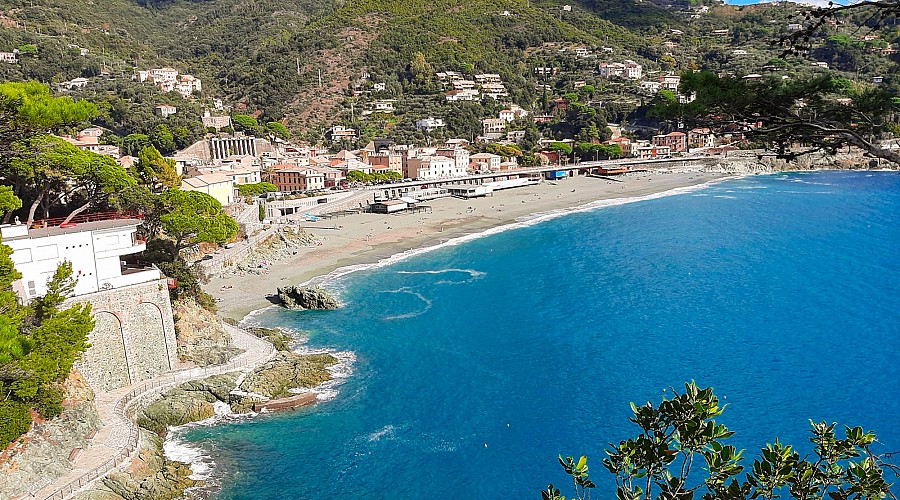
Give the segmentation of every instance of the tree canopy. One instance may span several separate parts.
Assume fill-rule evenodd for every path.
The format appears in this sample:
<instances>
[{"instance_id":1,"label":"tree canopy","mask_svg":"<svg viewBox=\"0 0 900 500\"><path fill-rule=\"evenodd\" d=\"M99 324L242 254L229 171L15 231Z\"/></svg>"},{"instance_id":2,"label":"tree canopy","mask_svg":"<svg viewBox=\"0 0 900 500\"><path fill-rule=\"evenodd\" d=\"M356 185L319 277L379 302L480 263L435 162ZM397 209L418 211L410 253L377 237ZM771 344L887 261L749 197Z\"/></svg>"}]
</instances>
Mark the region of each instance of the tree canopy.
<instances>
[{"instance_id":1,"label":"tree canopy","mask_svg":"<svg viewBox=\"0 0 900 500\"><path fill-rule=\"evenodd\" d=\"M681 94L696 96L693 101L685 103L669 100L658 101L656 111L658 116L684 122L696 126L727 128L742 132L752 141L767 145L783 157L791 158L807 152L822 150L833 153L842 147L856 146L870 155L900 164L900 154L881 145L881 139L894 130L896 113L900 108L900 99L884 87L855 83L828 75L824 75L809 79L791 79L769 78L761 80L719 76L710 72L688 73L682 75L680 90ZM805 145L805 149L797 150L792 147L798 143Z\"/></svg>"},{"instance_id":2,"label":"tree canopy","mask_svg":"<svg viewBox=\"0 0 900 500\"><path fill-rule=\"evenodd\" d=\"M176 171L175 166L175 161L163 157L161 153L153 146L146 146L137 153L138 160L135 164L133 170L136 178L143 184L155 191L159 191L170 188L176 188L180 186L181 180Z\"/></svg>"},{"instance_id":3,"label":"tree canopy","mask_svg":"<svg viewBox=\"0 0 900 500\"><path fill-rule=\"evenodd\" d=\"M842 437L833 424L811 422L810 439L814 449L810 455L802 455L792 446L776 440L762 449L750 467L745 467L744 452L726 443L735 433L716 420L725 410L711 388L701 389L692 381L686 384L682 393L672 389L672 398L665 398L658 404L631 405L633 415L630 419L639 429L638 435L608 446L601 464L615 479L615 499L620 500L665 500L701 498L705 500L741 500L749 498L773 499L785 496L808 500L826 498L851 500L893 497L888 479L897 475L898 467L890 462L890 454L876 454L871 448L876 442L876 435L859 427L843 427ZM589 475L587 458L558 457L565 473L571 477L576 499L588 498L596 485ZM543 500L565 500L559 490L551 484L542 493Z\"/></svg>"},{"instance_id":4,"label":"tree canopy","mask_svg":"<svg viewBox=\"0 0 900 500\"><path fill-rule=\"evenodd\" d=\"M11 156L14 152L10 149L13 143L38 133L45 133L49 130L54 130L64 127L80 124L97 115L97 107L83 100L75 101L68 97L52 97L47 86L37 82L10 82L0 83L0 157Z\"/></svg>"},{"instance_id":5,"label":"tree canopy","mask_svg":"<svg viewBox=\"0 0 900 500\"><path fill-rule=\"evenodd\" d=\"M238 227L235 221L225 213L220 203L210 195L196 191L184 191L176 189L171 189L160 195L159 200L161 205L160 226L165 234L174 241L172 260L176 260L181 250L187 246L201 242L225 243L237 233Z\"/></svg>"}]
</instances>

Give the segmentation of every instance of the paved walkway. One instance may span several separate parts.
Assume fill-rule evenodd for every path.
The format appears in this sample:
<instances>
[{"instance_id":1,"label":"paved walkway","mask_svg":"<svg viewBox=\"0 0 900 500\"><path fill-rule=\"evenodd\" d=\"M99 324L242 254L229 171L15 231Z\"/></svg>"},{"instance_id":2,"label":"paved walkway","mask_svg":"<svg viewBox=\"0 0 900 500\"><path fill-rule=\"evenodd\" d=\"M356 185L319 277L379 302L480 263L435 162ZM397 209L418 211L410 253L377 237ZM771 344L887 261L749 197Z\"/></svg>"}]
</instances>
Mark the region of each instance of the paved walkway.
<instances>
[{"instance_id":1,"label":"paved walkway","mask_svg":"<svg viewBox=\"0 0 900 500\"><path fill-rule=\"evenodd\" d=\"M239 328L225 324L225 329L231 334L234 346L245 351L225 364L201 368L188 369L169 373L156 378L96 396L95 403L103 426L98 430L87 448L80 452L74 461L73 469L65 475L46 485L35 485L39 490L32 497L43 499L65 499L122 465L129 463L133 454L137 448L139 435L137 426L126 415L126 410L145 397L183 382L236 371L249 372L272 358L276 351L271 344Z\"/></svg>"}]
</instances>

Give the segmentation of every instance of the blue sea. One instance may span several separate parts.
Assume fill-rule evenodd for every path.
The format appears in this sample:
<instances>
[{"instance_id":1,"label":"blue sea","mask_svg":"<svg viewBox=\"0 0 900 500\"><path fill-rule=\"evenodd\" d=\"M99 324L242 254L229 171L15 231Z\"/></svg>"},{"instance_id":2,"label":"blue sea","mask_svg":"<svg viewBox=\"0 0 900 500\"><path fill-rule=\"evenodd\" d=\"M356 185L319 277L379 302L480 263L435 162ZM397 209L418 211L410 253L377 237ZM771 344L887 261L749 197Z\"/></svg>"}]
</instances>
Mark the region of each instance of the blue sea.
<instances>
[{"instance_id":1,"label":"blue sea","mask_svg":"<svg viewBox=\"0 0 900 500\"><path fill-rule=\"evenodd\" d=\"M461 244L449 245L383 266L349 274L326 284L345 304L341 310L294 312L271 308L253 317L258 324L291 328L306 339L305 347L354 353L349 374L331 389L337 394L309 408L210 427L191 428L182 438L204 450L215 464L222 499L295 498L540 498L539 491L552 481L570 496L557 455L588 455L600 498L612 498L611 477L600 464L605 446L636 434L628 402L656 401L689 380L713 388L728 406L720 420L737 433L730 441L752 456L775 437L808 452L809 419L832 421L876 430L881 442L876 451L900 451L900 172L822 172L750 176L668 196L534 221Z\"/></svg>"}]
</instances>

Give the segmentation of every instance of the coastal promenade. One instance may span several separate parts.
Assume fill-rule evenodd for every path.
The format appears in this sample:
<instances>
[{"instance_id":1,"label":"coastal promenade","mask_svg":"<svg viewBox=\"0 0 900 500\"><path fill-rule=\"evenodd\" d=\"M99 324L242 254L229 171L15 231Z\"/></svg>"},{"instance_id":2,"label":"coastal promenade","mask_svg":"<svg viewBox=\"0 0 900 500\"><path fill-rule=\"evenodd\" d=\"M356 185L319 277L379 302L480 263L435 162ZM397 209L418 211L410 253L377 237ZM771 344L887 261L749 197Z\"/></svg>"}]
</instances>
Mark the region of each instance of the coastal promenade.
<instances>
[{"instance_id":1,"label":"coastal promenade","mask_svg":"<svg viewBox=\"0 0 900 500\"><path fill-rule=\"evenodd\" d=\"M202 368L194 368L171 372L157 378L96 396L95 403L102 425L91 440L89 446L80 452L74 460L73 469L68 473L45 485L36 485L30 498L51 499L62 499L69 498L113 470L129 463L138 446L139 432L137 425L128 417L129 410L137 403L180 383L235 371L248 372L270 360L276 352L273 345L237 327L222 324L232 338L232 345L245 351L226 363Z\"/></svg>"}]
</instances>

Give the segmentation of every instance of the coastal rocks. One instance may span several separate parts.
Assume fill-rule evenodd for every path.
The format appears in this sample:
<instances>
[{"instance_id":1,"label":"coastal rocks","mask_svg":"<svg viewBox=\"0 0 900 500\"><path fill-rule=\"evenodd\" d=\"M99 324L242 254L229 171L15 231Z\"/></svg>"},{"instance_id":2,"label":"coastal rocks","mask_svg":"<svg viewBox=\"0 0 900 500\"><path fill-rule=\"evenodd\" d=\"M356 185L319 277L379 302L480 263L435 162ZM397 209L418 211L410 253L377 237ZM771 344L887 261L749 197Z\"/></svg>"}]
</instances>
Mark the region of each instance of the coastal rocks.
<instances>
[{"instance_id":1,"label":"coastal rocks","mask_svg":"<svg viewBox=\"0 0 900 500\"><path fill-rule=\"evenodd\" d=\"M0 460L0 498L13 498L27 495L72 469L72 460L81 449L86 448L90 437L100 426L100 420L94 404L94 394L79 373L73 370L64 384L65 396L63 403L63 412L57 417L48 421L36 421L31 429L19 442L4 453Z\"/></svg>"},{"instance_id":2,"label":"coastal rocks","mask_svg":"<svg viewBox=\"0 0 900 500\"><path fill-rule=\"evenodd\" d=\"M293 228L288 226L271 237L256 245L250 253L236 265L236 271L252 274L263 274L275 262L295 254L299 248L318 245L318 238L300 228Z\"/></svg>"},{"instance_id":3,"label":"coastal rocks","mask_svg":"<svg viewBox=\"0 0 900 500\"><path fill-rule=\"evenodd\" d=\"M75 500L167 500L185 497L185 489L198 485L197 481L189 478L192 472L188 465L164 458L162 448L162 439L151 432L141 429L138 455L125 471L115 471L93 485L92 488L75 496Z\"/></svg>"},{"instance_id":4,"label":"coastal rocks","mask_svg":"<svg viewBox=\"0 0 900 500\"><path fill-rule=\"evenodd\" d=\"M307 287L287 286L285 287L279 287L277 292L278 298L284 307L290 309L338 309L339 303L329 293L318 287Z\"/></svg>"},{"instance_id":5,"label":"coastal rocks","mask_svg":"<svg viewBox=\"0 0 900 500\"><path fill-rule=\"evenodd\" d=\"M287 398L295 395L289 390L296 388L312 388L332 378L326 368L339 362L335 357L328 353L299 355L294 353L278 352L274 359L263 365L246 376L241 384L240 389L245 392L262 395L268 398Z\"/></svg>"},{"instance_id":6,"label":"coastal rocks","mask_svg":"<svg viewBox=\"0 0 900 500\"><path fill-rule=\"evenodd\" d=\"M213 376L199 380L187 382L167 392L162 396L138 412L135 420L139 426L154 432L163 436L169 426L177 426L211 417L215 414L214 405L217 401L229 403L230 397L229 393L236 387L237 374L226 374Z\"/></svg>"},{"instance_id":7,"label":"coastal rocks","mask_svg":"<svg viewBox=\"0 0 900 500\"><path fill-rule=\"evenodd\" d=\"M223 329L219 319L212 313L203 308L192 299L182 299L173 304L178 355L180 360L194 363L201 367L224 363L242 351L231 346L232 340L229 334Z\"/></svg>"}]
</instances>

